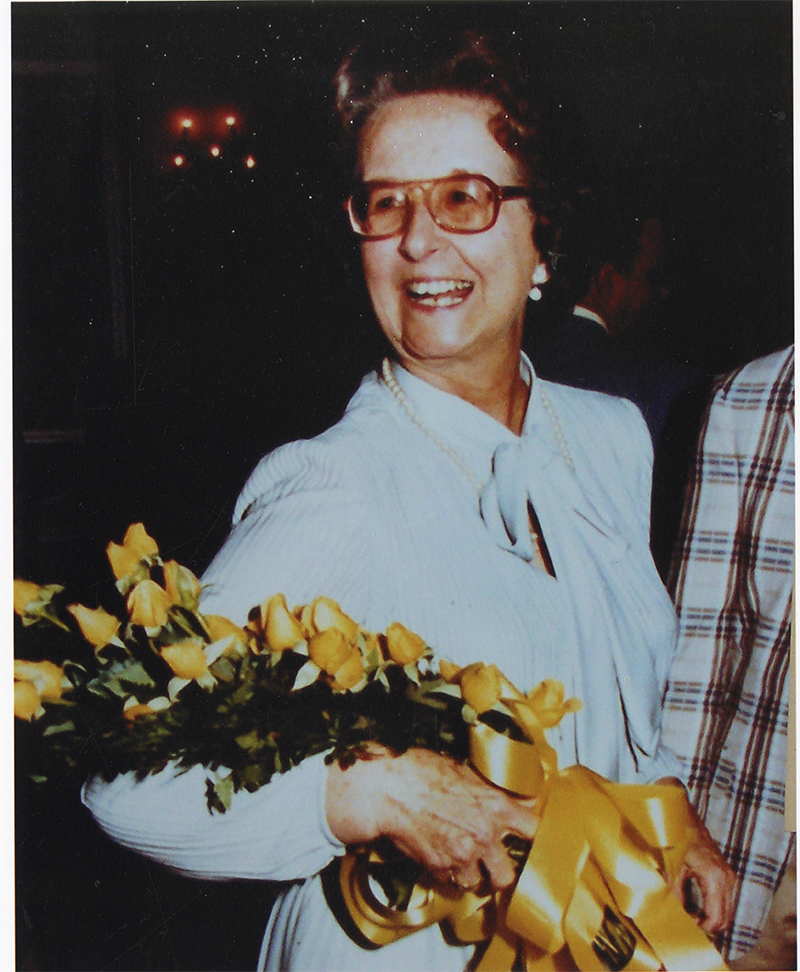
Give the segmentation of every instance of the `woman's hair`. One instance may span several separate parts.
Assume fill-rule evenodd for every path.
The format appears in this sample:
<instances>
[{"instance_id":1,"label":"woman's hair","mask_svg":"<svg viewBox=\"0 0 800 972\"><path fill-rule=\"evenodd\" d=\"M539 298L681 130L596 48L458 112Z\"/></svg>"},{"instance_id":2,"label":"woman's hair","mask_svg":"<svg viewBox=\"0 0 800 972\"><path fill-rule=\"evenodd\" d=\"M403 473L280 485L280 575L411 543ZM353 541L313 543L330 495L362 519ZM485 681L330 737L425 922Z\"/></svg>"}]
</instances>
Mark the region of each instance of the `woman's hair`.
<instances>
[{"instance_id":1,"label":"woman's hair","mask_svg":"<svg viewBox=\"0 0 800 972\"><path fill-rule=\"evenodd\" d=\"M561 226L572 207L562 179L558 179L557 144L560 140L546 131L549 120L542 98L536 97L516 55L504 39L471 31L435 35L423 40L412 30L383 41L360 45L345 58L335 76L335 109L340 125L340 155L344 177L352 187L358 176L360 137L369 118L378 107L397 96L425 93L449 93L485 97L498 103L498 112L490 121L490 131L499 144L519 165L527 185L533 192L532 205L537 214L535 241L544 258L553 259Z\"/></svg>"}]
</instances>

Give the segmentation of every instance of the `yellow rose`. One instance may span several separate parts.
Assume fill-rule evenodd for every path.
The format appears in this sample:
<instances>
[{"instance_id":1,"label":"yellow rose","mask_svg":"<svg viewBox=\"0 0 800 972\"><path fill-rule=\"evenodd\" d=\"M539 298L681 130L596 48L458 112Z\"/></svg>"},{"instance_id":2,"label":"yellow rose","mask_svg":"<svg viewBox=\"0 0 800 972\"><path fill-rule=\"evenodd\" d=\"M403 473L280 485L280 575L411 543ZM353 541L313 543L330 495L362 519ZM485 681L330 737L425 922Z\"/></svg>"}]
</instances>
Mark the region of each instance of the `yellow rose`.
<instances>
[{"instance_id":1,"label":"yellow rose","mask_svg":"<svg viewBox=\"0 0 800 972\"><path fill-rule=\"evenodd\" d=\"M14 587L13 591L14 599L14 612L20 616L24 616L26 607L39 599L40 586L32 582L19 579L14 579Z\"/></svg>"},{"instance_id":2,"label":"yellow rose","mask_svg":"<svg viewBox=\"0 0 800 972\"><path fill-rule=\"evenodd\" d=\"M408 629L398 622L394 622L386 629L385 636L388 655L395 664L403 666L417 661L424 654L426 647L426 643L421 637Z\"/></svg>"},{"instance_id":3,"label":"yellow rose","mask_svg":"<svg viewBox=\"0 0 800 972\"><path fill-rule=\"evenodd\" d=\"M40 696L51 698L60 698L63 694L64 690L71 687L69 682L65 677L63 669L49 661L34 662L18 659L14 659L14 676L15 680L32 682Z\"/></svg>"},{"instance_id":4,"label":"yellow rose","mask_svg":"<svg viewBox=\"0 0 800 972\"><path fill-rule=\"evenodd\" d=\"M334 676L349 659L354 652L360 654L347 640L340 630L334 628L330 628L314 635L310 640L308 646L309 657L318 667L328 674Z\"/></svg>"},{"instance_id":5,"label":"yellow rose","mask_svg":"<svg viewBox=\"0 0 800 972\"><path fill-rule=\"evenodd\" d=\"M38 620L45 619L51 623L65 630L69 630L68 626L62 621L52 602L55 595L64 590L63 586L55 584L45 585L40 585L20 579L14 579L13 602L14 612L21 617L25 625L33 623Z\"/></svg>"},{"instance_id":6,"label":"yellow rose","mask_svg":"<svg viewBox=\"0 0 800 972\"><path fill-rule=\"evenodd\" d=\"M160 650L161 657L165 660L175 675L182 679L191 680L198 679L208 671L208 664L202 643L195 639L187 639L173 645L165 647Z\"/></svg>"},{"instance_id":7,"label":"yellow rose","mask_svg":"<svg viewBox=\"0 0 800 972\"><path fill-rule=\"evenodd\" d=\"M494 665L485 665L481 663L475 663L462 670L459 680L462 696L465 702L473 708L479 715L492 708L499 700L502 694L503 682L499 669Z\"/></svg>"},{"instance_id":8,"label":"yellow rose","mask_svg":"<svg viewBox=\"0 0 800 972\"><path fill-rule=\"evenodd\" d=\"M153 558L158 555L158 547L153 538L148 535L142 523L136 523L129 526L121 545L112 542L107 545L106 553L116 580L120 580L134 571L139 565L142 560Z\"/></svg>"},{"instance_id":9,"label":"yellow rose","mask_svg":"<svg viewBox=\"0 0 800 972\"><path fill-rule=\"evenodd\" d=\"M127 600L127 606L131 623L143 626L147 628L159 628L165 624L168 616L167 612L172 603L163 588L151 580L144 580L137 584L130 593Z\"/></svg>"},{"instance_id":10,"label":"yellow rose","mask_svg":"<svg viewBox=\"0 0 800 972\"><path fill-rule=\"evenodd\" d=\"M67 610L74 616L84 637L94 648L103 648L117 638L120 625L119 619L100 608L96 609L90 609L80 604L68 605Z\"/></svg>"},{"instance_id":11,"label":"yellow rose","mask_svg":"<svg viewBox=\"0 0 800 972\"><path fill-rule=\"evenodd\" d=\"M120 580L130 574L139 566L141 559L135 552L130 549L110 541L106 548L106 554L116 579Z\"/></svg>"},{"instance_id":12,"label":"yellow rose","mask_svg":"<svg viewBox=\"0 0 800 972\"><path fill-rule=\"evenodd\" d=\"M335 629L341 632L348 641L353 641L358 633L359 627L357 623L342 611L338 603L327 597L318 597L311 604L311 627L316 634L331 629Z\"/></svg>"},{"instance_id":13,"label":"yellow rose","mask_svg":"<svg viewBox=\"0 0 800 972\"><path fill-rule=\"evenodd\" d=\"M308 634L314 634L313 621L313 603L296 606L292 612L294 617L298 619Z\"/></svg>"},{"instance_id":14,"label":"yellow rose","mask_svg":"<svg viewBox=\"0 0 800 972\"><path fill-rule=\"evenodd\" d=\"M440 675L445 681L450 682L456 681L458 676L461 671L460 667L446 659L439 659L439 671Z\"/></svg>"},{"instance_id":15,"label":"yellow rose","mask_svg":"<svg viewBox=\"0 0 800 972\"><path fill-rule=\"evenodd\" d=\"M191 570L181 565L176 560L170 560L164 564L163 570L164 574L164 586L167 594L173 604L178 604L190 611L195 611L198 607L201 590L200 582Z\"/></svg>"},{"instance_id":16,"label":"yellow rose","mask_svg":"<svg viewBox=\"0 0 800 972\"><path fill-rule=\"evenodd\" d=\"M270 651L279 652L290 649L299 642L305 640L306 632L299 620L290 613L284 595L279 593L270 598L261 608L264 639Z\"/></svg>"},{"instance_id":17,"label":"yellow rose","mask_svg":"<svg viewBox=\"0 0 800 972\"><path fill-rule=\"evenodd\" d=\"M160 551L155 541L147 532L140 521L129 526L123 539L123 545L137 551L143 559L156 557Z\"/></svg>"},{"instance_id":18,"label":"yellow rose","mask_svg":"<svg viewBox=\"0 0 800 972\"><path fill-rule=\"evenodd\" d=\"M364 665L362 655L357 649L353 649L350 655L335 673L332 685L335 690L342 691L346 691L351 689L357 685L362 679L364 675Z\"/></svg>"},{"instance_id":19,"label":"yellow rose","mask_svg":"<svg viewBox=\"0 0 800 972\"><path fill-rule=\"evenodd\" d=\"M248 641L248 632L242 627L237 625L226 617L215 615L208 615L204 617L205 624L210 636L212 643L216 642L228 637L233 637L240 645L245 646Z\"/></svg>"},{"instance_id":20,"label":"yellow rose","mask_svg":"<svg viewBox=\"0 0 800 972\"><path fill-rule=\"evenodd\" d=\"M33 683L29 681L14 681L14 716L25 721L30 721L41 716L44 712L39 693Z\"/></svg>"}]
</instances>

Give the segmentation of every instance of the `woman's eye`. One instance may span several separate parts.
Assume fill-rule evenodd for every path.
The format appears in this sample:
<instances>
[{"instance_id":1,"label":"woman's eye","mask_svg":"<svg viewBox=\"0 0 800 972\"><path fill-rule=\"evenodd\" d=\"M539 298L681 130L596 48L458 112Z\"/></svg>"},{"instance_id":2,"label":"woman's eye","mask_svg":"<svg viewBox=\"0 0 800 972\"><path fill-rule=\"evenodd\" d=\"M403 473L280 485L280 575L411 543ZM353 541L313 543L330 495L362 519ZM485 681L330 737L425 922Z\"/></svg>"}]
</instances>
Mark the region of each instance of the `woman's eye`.
<instances>
[{"instance_id":1,"label":"woman's eye","mask_svg":"<svg viewBox=\"0 0 800 972\"><path fill-rule=\"evenodd\" d=\"M447 205L453 208L457 208L469 205L474 205L477 201L474 195L464 188L453 188L448 193L446 200Z\"/></svg>"},{"instance_id":2,"label":"woman's eye","mask_svg":"<svg viewBox=\"0 0 800 972\"><path fill-rule=\"evenodd\" d=\"M374 197L370 209L374 212L384 212L392 210L396 208L401 208L404 203L404 198L401 194L393 193Z\"/></svg>"},{"instance_id":3,"label":"woman's eye","mask_svg":"<svg viewBox=\"0 0 800 972\"><path fill-rule=\"evenodd\" d=\"M468 211L485 206L487 193L485 187L476 180L457 181L452 184L443 186L441 199L444 206L451 211Z\"/></svg>"}]
</instances>

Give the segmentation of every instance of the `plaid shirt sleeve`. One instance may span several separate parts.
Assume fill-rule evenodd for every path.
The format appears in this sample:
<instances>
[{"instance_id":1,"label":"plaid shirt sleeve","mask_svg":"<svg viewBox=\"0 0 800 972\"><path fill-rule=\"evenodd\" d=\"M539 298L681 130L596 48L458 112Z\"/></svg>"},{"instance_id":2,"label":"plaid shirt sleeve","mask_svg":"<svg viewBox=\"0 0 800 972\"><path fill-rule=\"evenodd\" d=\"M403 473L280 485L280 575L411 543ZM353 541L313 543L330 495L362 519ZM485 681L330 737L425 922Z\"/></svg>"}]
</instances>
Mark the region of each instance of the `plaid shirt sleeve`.
<instances>
[{"instance_id":1,"label":"plaid shirt sleeve","mask_svg":"<svg viewBox=\"0 0 800 972\"><path fill-rule=\"evenodd\" d=\"M784 808L789 686L789 656L794 554L794 356L792 347L753 362L717 383L702 433L670 581L680 624L678 647L665 697L663 739L681 758L692 799L738 876L735 923L720 945L730 960L754 945L795 840L784 828Z\"/></svg>"}]
</instances>

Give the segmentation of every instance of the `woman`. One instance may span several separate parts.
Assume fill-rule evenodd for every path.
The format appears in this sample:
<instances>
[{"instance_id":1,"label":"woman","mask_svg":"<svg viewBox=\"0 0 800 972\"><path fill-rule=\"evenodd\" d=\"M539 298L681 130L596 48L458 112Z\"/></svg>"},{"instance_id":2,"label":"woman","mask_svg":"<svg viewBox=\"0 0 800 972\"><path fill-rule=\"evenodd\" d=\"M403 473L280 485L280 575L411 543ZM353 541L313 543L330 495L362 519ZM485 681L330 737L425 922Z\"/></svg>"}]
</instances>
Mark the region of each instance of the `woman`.
<instances>
[{"instance_id":1,"label":"woman","mask_svg":"<svg viewBox=\"0 0 800 972\"><path fill-rule=\"evenodd\" d=\"M615 780L647 782L676 776L677 760L658 744L661 693L675 638L675 617L647 550L650 457L648 433L636 409L624 401L540 382L520 350L525 307L550 274L540 245L549 223L541 214L546 190L537 117L518 71L481 40L469 37L427 46L411 69L363 49L347 60L338 75L338 108L348 143L354 147L356 188L346 204L351 226L358 233L365 279L379 325L391 345L394 360L365 379L342 420L319 438L283 446L258 465L238 501L233 532L205 575L205 610L245 621L248 609L278 590L298 604L324 593L367 628L378 630L399 619L452 661L495 663L525 691L546 677L560 679L586 705L583 714L567 717L555 742L562 766L579 762ZM254 794L238 794L228 814L210 817L204 808L204 771L89 784L84 798L101 825L117 840L184 871L203 877L290 881L272 911L259 966L271 969L464 969L473 949L447 943L436 926L372 953L351 942L328 908L320 872L350 844L385 836L439 877L465 887L508 887L514 875L501 841L508 832L535 838L535 819L527 805L484 783L471 770L428 751L412 750L400 756L380 751L344 771L314 756ZM712 842L700 827L680 880L693 874L703 888L708 930L729 920L729 875Z\"/></svg>"}]
</instances>

